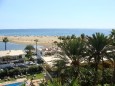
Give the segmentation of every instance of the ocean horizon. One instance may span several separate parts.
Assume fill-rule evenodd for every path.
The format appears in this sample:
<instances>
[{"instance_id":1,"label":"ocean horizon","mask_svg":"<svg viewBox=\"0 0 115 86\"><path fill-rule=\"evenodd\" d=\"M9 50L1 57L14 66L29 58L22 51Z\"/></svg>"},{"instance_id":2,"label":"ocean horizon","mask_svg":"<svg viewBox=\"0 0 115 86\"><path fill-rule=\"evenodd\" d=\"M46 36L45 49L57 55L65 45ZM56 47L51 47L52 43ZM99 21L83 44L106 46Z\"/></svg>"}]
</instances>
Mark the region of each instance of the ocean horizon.
<instances>
[{"instance_id":1,"label":"ocean horizon","mask_svg":"<svg viewBox=\"0 0 115 86\"><path fill-rule=\"evenodd\" d=\"M98 32L106 34L104 35L109 35L112 29L73 29L69 28L71 29L0 29L0 36L65 36L74 34L78 36L83 33L86 35L93 35L91 34Z\"/></svg>"}]
</instances>

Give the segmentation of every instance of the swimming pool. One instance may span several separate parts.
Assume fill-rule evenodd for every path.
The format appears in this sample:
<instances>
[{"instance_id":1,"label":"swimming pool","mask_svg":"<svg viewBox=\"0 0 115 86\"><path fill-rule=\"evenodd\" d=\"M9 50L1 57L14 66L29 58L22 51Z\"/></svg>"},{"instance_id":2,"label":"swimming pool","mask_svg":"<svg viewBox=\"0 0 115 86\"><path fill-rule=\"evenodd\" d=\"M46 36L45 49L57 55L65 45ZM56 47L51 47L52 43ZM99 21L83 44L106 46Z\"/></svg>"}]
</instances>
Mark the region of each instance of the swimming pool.
<instances>
[{"instance_id":1,"label":"swimming pool","mask_svg":"<svg viewBox=\"0 0 115 86\"><path fill-rule=\"evenodd\" d=\"M4 85L7 86L20 86L24 83L21 82L17 82L19 83L15 83Z\"/></svg>"}]
</instances>

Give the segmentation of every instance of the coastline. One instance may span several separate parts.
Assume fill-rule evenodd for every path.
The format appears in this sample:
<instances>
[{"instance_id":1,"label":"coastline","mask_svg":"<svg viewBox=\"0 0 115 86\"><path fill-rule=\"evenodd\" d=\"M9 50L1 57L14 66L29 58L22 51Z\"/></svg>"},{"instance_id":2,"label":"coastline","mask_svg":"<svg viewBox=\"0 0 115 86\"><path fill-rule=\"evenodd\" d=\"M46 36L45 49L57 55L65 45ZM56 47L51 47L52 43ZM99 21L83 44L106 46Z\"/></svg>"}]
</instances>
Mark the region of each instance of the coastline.
<instances>
[{"instance_id":1,"label":"coastline","mask_svg":"<svg viewBox=\"0 0 115 86\"><path fill-rule=\"evenodd\" d=\"M21 44L28 44L35 45L36 44L34 40L37 39L38 39L38 43L36 43L40 46L49 47L53 45L54 44L54 40L55 41L59 42L58 36L0 36L0 40L1 42L3 38L6 37L9 39L9 42Z\"/></svg>"}]
</instances>

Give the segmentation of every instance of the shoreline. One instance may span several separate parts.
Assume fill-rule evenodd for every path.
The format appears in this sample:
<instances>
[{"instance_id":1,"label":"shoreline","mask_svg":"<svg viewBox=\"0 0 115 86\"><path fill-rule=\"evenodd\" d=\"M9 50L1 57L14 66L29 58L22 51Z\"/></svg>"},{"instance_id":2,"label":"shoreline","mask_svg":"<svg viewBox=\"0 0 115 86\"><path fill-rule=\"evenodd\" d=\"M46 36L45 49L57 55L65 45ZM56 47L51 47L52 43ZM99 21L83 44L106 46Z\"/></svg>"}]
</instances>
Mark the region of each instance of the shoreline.
<instances>
[{"instance_id":1,"label":"shoreline","mask_svg":"<svg viewBox=\"0 0 115 86\"><path fill-rule=\"evenodd\" d=\"M21 44L28 44L26 45L30 44L34 45L33 44L35 45L36 44L34 40L37 39L38 39L38 43L36 43L40 46L49 47L53 45L54 44L54 40L55 41L59 42L58 36L0 36L0 40L2 43L2 39L5 37L7 37L9 41L9 42Z\"/></svg>"}]
</instances>

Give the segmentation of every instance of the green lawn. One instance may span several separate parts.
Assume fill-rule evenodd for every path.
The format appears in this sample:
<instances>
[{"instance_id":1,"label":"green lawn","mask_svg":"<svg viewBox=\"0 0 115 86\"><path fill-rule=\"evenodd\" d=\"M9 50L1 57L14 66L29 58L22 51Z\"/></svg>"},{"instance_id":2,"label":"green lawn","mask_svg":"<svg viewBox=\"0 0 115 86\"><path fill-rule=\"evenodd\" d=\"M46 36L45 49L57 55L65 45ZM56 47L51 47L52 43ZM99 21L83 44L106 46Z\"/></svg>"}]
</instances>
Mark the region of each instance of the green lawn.
<instances>
[{"instance_id":1,"label":"green lawn","mask_svg":"<svg viewBox=\"0 0 115 86\"><path fill-rule=\"evenodd\" d=\"M32 79L33 76L34 78L35 79L40 79L44 77L44 76L41 72L40 74L36 74L27 76L27 79Z\"/></svg>"}]
</instances>

